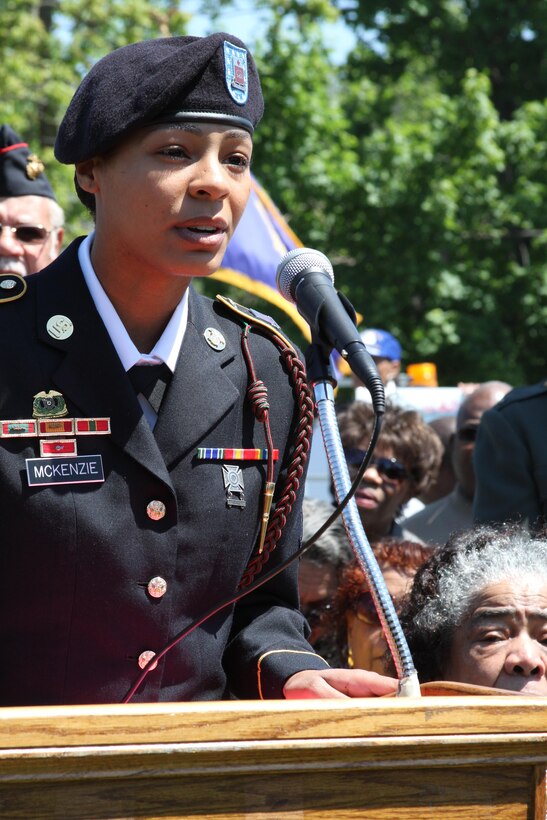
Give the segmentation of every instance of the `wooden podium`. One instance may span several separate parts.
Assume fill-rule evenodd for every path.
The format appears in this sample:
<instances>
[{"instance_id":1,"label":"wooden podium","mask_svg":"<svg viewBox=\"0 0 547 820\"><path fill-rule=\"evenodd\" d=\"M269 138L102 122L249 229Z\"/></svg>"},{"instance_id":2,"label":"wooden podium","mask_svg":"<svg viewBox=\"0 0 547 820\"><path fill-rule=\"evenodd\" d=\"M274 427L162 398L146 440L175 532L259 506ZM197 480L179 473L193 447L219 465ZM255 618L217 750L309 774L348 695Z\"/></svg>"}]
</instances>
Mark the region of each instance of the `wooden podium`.
<instances>
[{"instance_id":1,"label":"wooden podium","mask_svg":"<svg viewBox=\"0 0 547 820\"><path fill-rule=\"evenodd\" d=\"M385 820L427 818L511 819L545 820L545 771L547 764L547 699L512 696L471 697L316 701L291 701L8 708L0 709L0 818L49 819L179 818L233 820L381 818Z\"/></svg>"}]
</instances>

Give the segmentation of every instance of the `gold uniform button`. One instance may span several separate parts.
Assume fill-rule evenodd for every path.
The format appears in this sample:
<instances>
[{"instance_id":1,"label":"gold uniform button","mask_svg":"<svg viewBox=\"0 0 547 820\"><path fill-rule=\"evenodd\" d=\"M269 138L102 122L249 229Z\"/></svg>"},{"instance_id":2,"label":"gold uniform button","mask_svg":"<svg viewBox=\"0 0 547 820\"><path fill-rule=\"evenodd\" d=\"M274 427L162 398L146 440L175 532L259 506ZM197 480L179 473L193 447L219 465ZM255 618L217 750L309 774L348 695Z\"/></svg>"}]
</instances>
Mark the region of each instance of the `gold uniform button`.
<instances>
[{"instance_id":1,"label":"gold uniform button","mask_svg":"<svg viewBox=\"0 0 547 820\"><path fill-rule=\"evenodd\" d=\"M154 598L161 598L166 593L167 589L167 583L165 579L159 576L156 576L149 580L147 586L147 590L150 596Z\"/></svg>"},{"instance_id":2,"label":"gold uniform button","mask_svg":"<svg viewBox=\"0 0 547 820\"><path fill-rule=\"evenodd\" d=\"M164 503L158 500L151 500L147 506L147 514L149 518L156 521L161 519L165 516L166 512L166 508Z\"/></svg>"},{"instance_id":3,"label":"gold uniform button","mask_svg":"<svg viewBox=\"0 0 547 820\"><path fill-rule=\"evenodd\" d=\"M152 658L157 654L151 650L145 650L139 655L138 660L138 665L142 670ZM149 671L154 670L157 666L157 661L150 666Z\"/></svg>"}]
</instances>

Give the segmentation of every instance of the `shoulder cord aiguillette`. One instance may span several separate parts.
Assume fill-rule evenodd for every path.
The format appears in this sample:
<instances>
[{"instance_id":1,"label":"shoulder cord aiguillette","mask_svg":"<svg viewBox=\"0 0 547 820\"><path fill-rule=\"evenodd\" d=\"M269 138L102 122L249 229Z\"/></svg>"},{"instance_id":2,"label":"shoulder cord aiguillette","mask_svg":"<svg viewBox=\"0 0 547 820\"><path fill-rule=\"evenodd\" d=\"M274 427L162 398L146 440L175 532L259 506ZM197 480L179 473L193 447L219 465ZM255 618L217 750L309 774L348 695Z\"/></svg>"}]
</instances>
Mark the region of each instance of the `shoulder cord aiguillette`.
<instances>
[{"instance_id":1,"label":"shoulder cord aiguillette","mask_svg":"<svg viewBox=\"0 0 547 820\"><path fill-rule=\"evenodd\" d=\"M313 420L313 400L306 379L305 367L290 344L272 328L269 336L279 349L284 361L295 391L298 415L293 452L285 480L274 512L270 520L270 513L275 486L274 477L273 443L271 434L267 390L262 380L257 379L249 344L249 333L253 328L246 322L242 334L242 347L250 379L247 395L256 418L263 423L268 450L267 475L263 492L262 517L261 529L258 543L239 584L243 588L249 585L267 562L281 535L297 495L309 451Z\"/></svg>"}]
</instances>

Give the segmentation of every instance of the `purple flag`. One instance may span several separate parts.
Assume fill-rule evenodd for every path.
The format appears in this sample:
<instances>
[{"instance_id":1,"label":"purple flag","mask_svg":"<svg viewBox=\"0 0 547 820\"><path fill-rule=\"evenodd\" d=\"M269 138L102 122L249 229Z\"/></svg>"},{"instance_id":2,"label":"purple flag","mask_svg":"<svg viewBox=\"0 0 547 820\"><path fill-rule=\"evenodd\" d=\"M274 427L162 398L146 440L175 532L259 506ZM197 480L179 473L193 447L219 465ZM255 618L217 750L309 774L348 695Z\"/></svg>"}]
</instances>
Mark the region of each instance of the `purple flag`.
<instances>
[{"instance_id":1,"label":"purple flag","mask_svg":"<svg viewBox=\"0 0 547 820\"><path fill-rule=\"evenodd\" d=\"M212 278L225 282L255 295L275 305L289 315L307 339L311 338L308 324L299 314L294 304L288 302L278 291L276 285L276 272L279 262L287 252L302 245L265 191L252 176L251 194L246 209L225 253L221 267Z\"/></svg>"}]
</instances>

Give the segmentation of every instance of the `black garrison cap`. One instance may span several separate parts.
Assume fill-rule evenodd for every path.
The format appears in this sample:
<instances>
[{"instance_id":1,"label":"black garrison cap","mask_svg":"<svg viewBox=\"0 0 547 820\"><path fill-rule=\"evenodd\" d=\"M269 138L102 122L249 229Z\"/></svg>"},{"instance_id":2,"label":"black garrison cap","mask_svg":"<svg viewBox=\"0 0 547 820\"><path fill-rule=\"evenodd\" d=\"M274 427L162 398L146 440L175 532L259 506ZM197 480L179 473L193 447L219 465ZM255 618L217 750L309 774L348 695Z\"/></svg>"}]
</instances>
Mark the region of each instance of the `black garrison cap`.
<instances>
[{"instance_id":1,"label":"black garrison cap","mask_svg":"<svg viewBox=\"0 0 547 820\"><path fill-rule=\"evenodd\" d=\"M37 155L31 152L28 146L10 126L3 124L0 128L0 197L14 197L30 195L41 196L55 199L54 193L44 172L44 165Z\"/></svg>"},{"instance_id":2,"label":"black garrison cap","mask_svg":"<svg viewBox=\"0 0 547 820\"><path fill-rule=\"evenodd\" d=\"M181 36L142 41L117 49L97 62L79 86L60 125L55 146L55 157L64 164L76 163L107 152L136 128L155 123L193 120L225 123L244 128L251 133L262 116L264 106L258 73L252 56L242 41L232 35L220 32L206 37Z\"/></svg>"}]
</instances>

